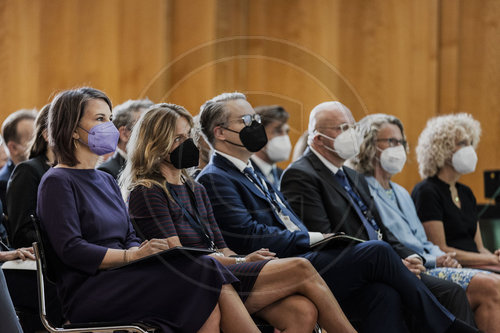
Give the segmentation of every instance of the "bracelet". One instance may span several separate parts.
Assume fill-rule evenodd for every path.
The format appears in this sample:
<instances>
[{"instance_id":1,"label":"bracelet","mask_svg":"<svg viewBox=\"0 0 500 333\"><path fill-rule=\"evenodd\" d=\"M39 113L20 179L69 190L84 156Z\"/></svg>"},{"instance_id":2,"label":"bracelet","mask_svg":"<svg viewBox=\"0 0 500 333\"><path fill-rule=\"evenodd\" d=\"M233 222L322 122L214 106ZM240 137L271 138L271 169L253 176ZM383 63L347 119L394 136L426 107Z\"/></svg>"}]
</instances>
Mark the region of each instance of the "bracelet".
<instances>
[{"instance_id":1,"label":"bracelet","mask_svg":"<svg viewBox=\"0 0 500 333\"><path fill-rule=\"evenodd\" d=\"M244 257L235 257L235 264L241 264L246 262L246 258Z\"/></svg>"},{"instance_id":2,"label":"bracelet","mask_svg":"<svg viewBox=\"0 0 500 333\"><path fill-rule=\"evenodd\" d=\"M128 263L127 251L129 250L125 250L124 253L123 257L124 263Z\"/></svg>"}]
</instances>

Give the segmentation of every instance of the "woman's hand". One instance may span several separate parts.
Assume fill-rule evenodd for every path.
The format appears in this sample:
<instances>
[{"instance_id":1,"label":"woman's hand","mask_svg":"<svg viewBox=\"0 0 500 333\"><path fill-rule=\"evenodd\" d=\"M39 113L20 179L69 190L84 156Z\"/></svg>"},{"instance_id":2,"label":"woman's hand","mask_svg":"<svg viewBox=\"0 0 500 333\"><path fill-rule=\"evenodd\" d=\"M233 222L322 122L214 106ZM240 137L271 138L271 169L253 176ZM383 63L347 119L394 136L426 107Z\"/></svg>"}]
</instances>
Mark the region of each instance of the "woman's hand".
<instances>
[{"instance_id":1,"label":"woman's hand","mask_svg":"<svg viewBox=\"0 0 500 333\"><path fill-rule=\"evenodd\" d=\"M256 251L249 254L245 257L246 262L253 262L270 259L277 259L276 254L277 253L271 252L270 253L269 249L263 248L261 249Z\"/></svg>"},{"instance_id":2,"label":"woman's hand","mask_svg":"<svg viewBox=\"0 0 500 333\"><path fill-rule=\"evenodd\" d=\"M152 240L145 241L137 248L133 249L129 249L128 261L134 261L152 254L157 253L170 248L166 239L150 239Z\"/></svg>"},{"instance_id":3,"label":"woman's hand","mask_svg":"<svg viewBox=\"0 0 500 333\"><path fill-rule=\"evenodd\" d=\"M500 254L499 250L497 250L493 253L483 254L486 256L490 259L490 264L495 265L496 265L500 264Z\"/></svg>"},{"instance_id":4,"label":"woman's hand","mask_svg":"<svg viewBox=\"0 0 500 333\"><path fill-rule=\"evenodd\" d=\"M18 259L24 260L28 259L35 260L34 252L32 247L28 247L30 248L20 248L15 250L9 251L2 251L0 254L0 261L6 261Z\"/></svg>"},{"instance_id":5,"label":"woman's hand","mask_svg":"<svg viewBox=\"0 0 500 333\"><path fill-rule=\"evenodd\" d=\"M497 249L494 253L499 259L500 262L500 249Z\"/></svg>"},{"instance_id":6,"label":"woman's hand","mask_svg":"<svg viewBox=\"0 0 500 333\"><path fill-rule=\"evenodd\" d=\"M436 266L439 267L443 267L460 268L462 267L459 263L455 258L456 254L455 252L450 252L436 258Z\"/></svg>"}]
</instances>

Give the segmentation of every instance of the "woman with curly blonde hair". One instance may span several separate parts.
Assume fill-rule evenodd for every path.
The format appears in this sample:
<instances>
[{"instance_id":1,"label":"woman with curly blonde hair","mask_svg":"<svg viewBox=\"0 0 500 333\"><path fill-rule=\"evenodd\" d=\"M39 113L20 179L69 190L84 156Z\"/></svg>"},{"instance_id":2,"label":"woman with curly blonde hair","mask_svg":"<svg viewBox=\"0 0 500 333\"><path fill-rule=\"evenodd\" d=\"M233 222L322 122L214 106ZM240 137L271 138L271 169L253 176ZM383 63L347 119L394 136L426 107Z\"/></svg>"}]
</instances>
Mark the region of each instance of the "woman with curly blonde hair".
<instances>
[{"instance_id":1,"label":"woman with curly blonde hair","mask_svg":"<svg viewBox=\"0 0 500 333\"><path fill-rule=\"evenodd\" d=\"M477 161L476 150L481 132L480 123L468 114L460 113L436 117L429 120L426 127L420 135L418 145L416 149L420 175L424 180L415 186L412 196L429 240L440 247L445 252L456 252L456 258L463 266L491 268L496 271L500 271L500 249L493 253L484 247L478 222L476 200L470 188L458 182L461 176L474 171Z\"/></svg>"},{"instance_id":2,"label":"woman with curly blonde hair","mask_svg":"<svg viewBox=\"0 0 500 333\"><path fill-rule=\"evenodd\" d=\"M500 293L500 276L481 270L466 268L462 268L455 258L455 253L445 253L437 246L427 239L425 232L409 193L401 186L391 181L392 177L403 169L408 151L408 146L401 121L394 116L382 114L373 114L365 117L358 123L363 137L360 152L351 162L356 170L364 174L377 209L384 224L396 237L399 241L425 259L425 273L439 278L457 283L465 290L479 328L487 333L500 332L500 319L497 315L500 311L500 299L491 296Z\"/></svg>"}]
</instances>

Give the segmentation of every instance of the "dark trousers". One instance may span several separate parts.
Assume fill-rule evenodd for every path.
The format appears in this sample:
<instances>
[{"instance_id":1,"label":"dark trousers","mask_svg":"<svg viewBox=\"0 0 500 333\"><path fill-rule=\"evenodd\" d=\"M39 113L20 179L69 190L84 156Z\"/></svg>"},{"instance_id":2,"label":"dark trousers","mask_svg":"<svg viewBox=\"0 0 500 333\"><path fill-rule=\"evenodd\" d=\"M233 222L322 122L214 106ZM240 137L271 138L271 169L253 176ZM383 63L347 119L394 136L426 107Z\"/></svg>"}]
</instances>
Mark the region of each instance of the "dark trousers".
<instances>
[{"instance_id":1,"label":"dark trousers","mask_svg":"<svg viewBox=\"0 0 500 333\"><path fill-rule=\"evenodd\" d=\"M326 249L316 252L309 252L302 255L311 262L327 283L347 316L353 321L362 323L358 329L362 332L408 332L402 313L403 308L416 318L426 332L442 333L448 329L456 317L442 306L435 297L421 281L403 265L401 259L387 243L379 241L369 241L346 249Z\"/></svg>"},{"instance_id":2,"label":"dark trousers","mask_svg":"<svg viewBox=\"0 0 500 333\"><path fill-rule=\"evenodd\" d=\"M465 290L459 285L451 281L440 279L436 277L424 274L421 274L421 280L425 285L445 308L447 309L454 315L471 326L476 327L474 319L474 314L470 306Z\"/></svg>"}]
</instances>

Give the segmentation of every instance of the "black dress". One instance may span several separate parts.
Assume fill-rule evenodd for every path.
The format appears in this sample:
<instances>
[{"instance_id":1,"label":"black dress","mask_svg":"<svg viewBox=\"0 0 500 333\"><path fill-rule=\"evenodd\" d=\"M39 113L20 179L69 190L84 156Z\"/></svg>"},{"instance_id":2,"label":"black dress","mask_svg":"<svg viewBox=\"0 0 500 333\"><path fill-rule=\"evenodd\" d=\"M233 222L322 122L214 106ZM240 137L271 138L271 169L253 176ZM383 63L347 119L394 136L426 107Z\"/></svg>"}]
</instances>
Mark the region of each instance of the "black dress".
<instances>
[{"instance_id":1,"label":"black dress","mask_svg":"<svg viewBox=\"0 0 500 333\"><path fill-rule=\"evenodd\" d=\"M210 256L195 257L181 256L166 261L154 258L117 269L100 270L99 266L109 248L122 249L140 245L128 217L127 210L115 180L108 173L91 169L81 170L75 169L55 168L49 170L43 177L39 187L37 212L42 225L57 256L63 263L57 270L57 284L59 295L62 299L64 315L72 322L107 321L142 321L160 326L163 332L195 332L203 325L217 303L222 285L238 281L229 271Z\"/></svg>"},{"instance_id":2,"label":"black dress","mask_svg":"<svg viewBox=\"0 0 500 333\"><path fill-rule=\"evenodd\" d=\"M202 248L207 248L207 244L189 222L176 202L168 198L161 187L155 185L150 188L138 186L131 192L129 200L129 214L139 235L146 239L178 236L183 246ZM193 182L193 189L199 214L202 221L206 226L211 238L219 249L228 248L213 215L212 208L204 187L200 183ZM241 284L238 291L243 300L248 297L261 270L269 260L225 266L240 280ZM176 193L182 205L195 214L186 185L170 185Z\"/></svg>"},{"instance_id":3,"label":"black dress","mask_svg":"<svg viewBox=\"0 0 500 333\"><path fill-rule=\"evenodd\" d=\"M436 176L426 179L416 185L412 192L412 197L415 203L418 215L423 224L428 221L442 221L443 223L447 245L461 250L473 252L479 252L474 239L477 229L477 224L478 220L477 211L476 200L470 188L460 183L456 183L456 187L462 208L458 208L453 202L450 193L449 185L441 180Z\"/></svg>"}]
</instances>

